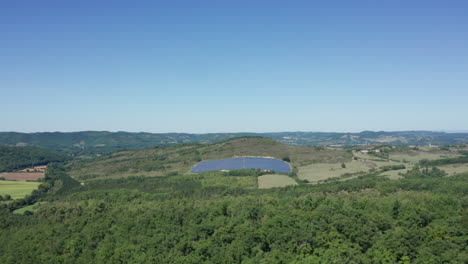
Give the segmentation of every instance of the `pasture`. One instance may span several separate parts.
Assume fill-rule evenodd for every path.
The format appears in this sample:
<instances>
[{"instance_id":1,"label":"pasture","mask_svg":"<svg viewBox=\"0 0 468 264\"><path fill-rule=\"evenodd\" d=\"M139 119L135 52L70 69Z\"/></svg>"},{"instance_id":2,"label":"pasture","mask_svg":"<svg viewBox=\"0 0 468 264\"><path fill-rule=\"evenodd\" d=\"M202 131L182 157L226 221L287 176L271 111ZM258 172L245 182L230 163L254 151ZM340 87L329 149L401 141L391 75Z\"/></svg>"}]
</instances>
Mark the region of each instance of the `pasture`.
<instances>
[{"instance_id":1,"label":"pasture","mask_svg":"<svg viewBox=\"0 0 468 264\"><path fill-rule=\"evenodd\" d=\"M292 185L297 185L296 181L290 177L286 175L274 174L270 174L266 175L263 175L258 177L258 188L263 189L263 188L267 188L282 187Z\"/></svg>"},{"instance_id":2,"label":"pasture","mask_svg":"<svg viewBox=\"0 0 468 264\"><path fill-rule=\"evenodd\" d=\"M33 182L11 181L6 181L2 180L1 182L0 180L0 195L4 195L8 194L14 199L22 198L29 194L34 190L38 188L38 187L41 183L37 182Z\"/></svg>"}]
</instances>

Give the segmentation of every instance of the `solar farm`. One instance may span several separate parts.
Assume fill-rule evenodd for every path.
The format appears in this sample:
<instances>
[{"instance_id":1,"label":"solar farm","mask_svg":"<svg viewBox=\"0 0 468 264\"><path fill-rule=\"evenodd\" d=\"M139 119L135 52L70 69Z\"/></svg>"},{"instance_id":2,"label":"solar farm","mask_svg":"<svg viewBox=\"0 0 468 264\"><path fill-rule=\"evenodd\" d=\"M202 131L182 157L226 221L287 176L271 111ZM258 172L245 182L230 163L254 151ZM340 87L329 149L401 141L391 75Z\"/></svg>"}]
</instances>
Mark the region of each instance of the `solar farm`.
<instances>
[{"instance_id":1,"label":"solar farm","mask_svg":"<svg viewBox=\"0 0 468 264\"><path fill-rule=\"evenodd\" d=\"M267 170L276 172L281 173L288 173L292 170L287 162L272 158L258 157L239 157L233 158L220 160L202 161L195 165L191 170L191 172L196 173L225 170L257 169L263 170Z\"/></svg>"}]
</instances>

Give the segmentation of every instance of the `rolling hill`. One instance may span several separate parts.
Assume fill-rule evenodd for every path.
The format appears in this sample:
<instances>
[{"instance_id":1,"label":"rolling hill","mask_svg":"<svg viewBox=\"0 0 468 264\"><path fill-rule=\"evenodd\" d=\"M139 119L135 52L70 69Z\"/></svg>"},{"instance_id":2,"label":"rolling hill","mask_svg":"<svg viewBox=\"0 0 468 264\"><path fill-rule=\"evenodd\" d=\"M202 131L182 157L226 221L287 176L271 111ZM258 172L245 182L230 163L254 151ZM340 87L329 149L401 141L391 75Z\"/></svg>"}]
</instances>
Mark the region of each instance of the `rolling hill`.
<instances>
[{"instance_id":1,"label":"rolling hill","mask_svg":"<svg viewBox=\"0 0 468 264\"><path fill-rule=\"evenodd\" d=\"M72 166L70 173L72 177L83 180L96 178L111 177L142 176L160 176L178 174L185 174L198 162L202 160L211 160L229 158L239 156L266 156L281 159L287 157L290 159L293 166L302 166L313 163L335 163L351 160L352 154L348 151L341 149L319 147L303 146L291 146L276 141L269 138L255 137L242 137L211 144L187 144L162 147L150 148L142 150L129 150L116 152L97 158L92 161L75 161Z\"/></svg>"}]
</instances>

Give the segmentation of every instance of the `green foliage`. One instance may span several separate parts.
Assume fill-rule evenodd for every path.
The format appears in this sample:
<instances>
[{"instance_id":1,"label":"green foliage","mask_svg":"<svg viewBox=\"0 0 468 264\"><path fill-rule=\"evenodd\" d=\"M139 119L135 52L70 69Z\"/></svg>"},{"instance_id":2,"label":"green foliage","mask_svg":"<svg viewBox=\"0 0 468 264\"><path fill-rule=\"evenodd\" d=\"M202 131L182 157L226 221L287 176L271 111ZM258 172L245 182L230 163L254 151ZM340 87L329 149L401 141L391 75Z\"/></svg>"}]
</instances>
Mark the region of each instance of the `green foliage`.
<instances>
[{"instance_id":1,"label":"green foliage","mask_svg":"<svg viewBox=\"0 0 468 264\"><path fill-rule=\"evenodd\" d=\"M51 162L62 162L70 159L68 155L55 151L37 147L12 147L0 145L0 172L10 171L22 169L39 165L45 165Z\"/></svg>"},{"instance_id":2,"label":"green foliage","mask_svg":"<svg viewBox=\"0 0 468 264\"><path fill-rule=\"evenodd\" d=\"M240 170L232 170L224 172L224 175L227 176L253 176L257 177L263 175L275 173L271 171L266 171L258 169L242 169Z\"/></svg>"},{"instance_id":3,"label":"green foliage","mask_svg":"<svg viewBox=\"0 0 468 264\"><path fill-rule=\"evenodd\" d=\"M393 170L397 170L406 169L406 166L402 164L397 164L399 165L393 165L381 166L379 169L384 172L387 171Z\"/></svg>"},{"instance_id":4,"label":"green foliage","mask_svg":"<svg viewBox=\"0 0 468 264\"><path fill-rule=\"evenodd\" d=\"M411 170L410 170L405 174L403 174L404 177L409 178L433 178L442 177L447 175L446 172L436 167L432 167L432 168L425 167L421 168L417 166L416 166Z\"/></svg>"},{"instance_id":5,"label":"green foliage","mask_svg":"<svg viewBox=\"0 0 468 264\"><path fill-rule=\"evenodd\" d=\"M57 190L52 185L41 199L49 201L37 207L33 213L15 215L4 209L0 209L0 240L9 242L0 244L0 263L7 263L71 263L464 263L467 257L466 250L467 222L463 217L467 204L468 174L445 178L432 175L434 170L421 168L410 171L409 176L395 182L372 174L350 180L318 185L304 185L266 190L259 190L243 184L244 180L255 179L255 176L235 176L219 172L161 177L135 177L87 181L84 186L67 181L67 170L62 166L51 166L52 172L47 178L48 182L63 181L62 187Z\"/></svg>"},{"instance_id":6,"label":"green foliage","mask_svg":"<svg viewBox=\"0 0 468 264\"><path fill-rule=\"evenodd\" d=\"M466 163L468 163L468 156L460 156L462 157L450 158L441 159L433 160L429 160L425 159L420 161L419 164L422 166L437 166L453 164Z\"/></svg>"}]
</instances>

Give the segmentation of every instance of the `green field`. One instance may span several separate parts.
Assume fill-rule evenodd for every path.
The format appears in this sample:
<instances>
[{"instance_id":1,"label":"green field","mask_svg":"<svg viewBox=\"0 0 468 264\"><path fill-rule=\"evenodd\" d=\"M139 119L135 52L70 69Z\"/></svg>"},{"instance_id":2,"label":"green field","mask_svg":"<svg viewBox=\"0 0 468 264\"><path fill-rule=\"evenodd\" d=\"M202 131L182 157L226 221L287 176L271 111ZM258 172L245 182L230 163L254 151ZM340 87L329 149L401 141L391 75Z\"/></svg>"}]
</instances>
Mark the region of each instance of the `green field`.
<instances>
[{"instance_id":1,"label":"green field","mask_svg":"<svg viewBox=\"0 0 468 264\"><path fill-rule=\"evenodd\" d=\"M0 181L0 195L4 195L9 194L13 200L14 199L22 198L29 194L41 184L40 182L31 182L11 181Z\"/></svg>"},{"instance_id":2,"label":"green field","mask_svg":"<svg viewBox=\"0 0 468 264\"><path fill-rule=\"evenodd\" d=\"M263 175L258 177L258 186L260 189L267 188L282 187L292 185L297 185L296 181L290 177L286 175L274 174L270 174L268 175Z\"/></svg>"}]
</instances>

